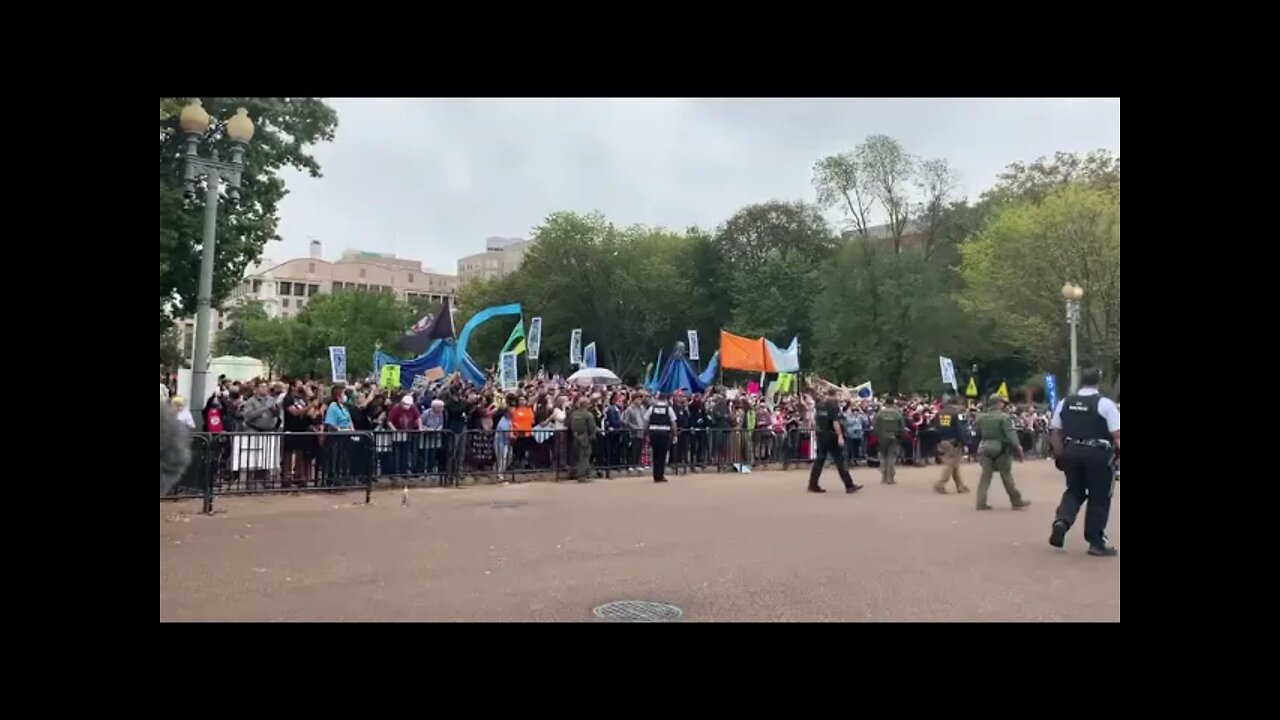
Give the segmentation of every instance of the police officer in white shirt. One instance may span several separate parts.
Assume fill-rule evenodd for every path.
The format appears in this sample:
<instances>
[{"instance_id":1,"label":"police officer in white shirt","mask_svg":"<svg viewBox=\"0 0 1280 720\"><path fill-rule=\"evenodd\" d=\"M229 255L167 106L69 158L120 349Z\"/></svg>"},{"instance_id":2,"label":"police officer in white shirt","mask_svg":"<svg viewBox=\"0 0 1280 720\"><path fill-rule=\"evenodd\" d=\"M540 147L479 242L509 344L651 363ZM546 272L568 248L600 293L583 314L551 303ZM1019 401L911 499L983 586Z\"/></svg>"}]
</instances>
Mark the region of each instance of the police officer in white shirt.
<instances>
[{"instance_id":1,"label":"police officer in white shirt","mask_svg":"<svg viewBox=\"0 0 1280 720\"><path fill-rule=\"evenodd\" d=\"M1080 391L1059 402L1051 419L1051 440L1057 467L1065 472L1067 488L1057 509L1049 541L1054 547L1063 548L1066 533L1074 523L1081 508L1086 504L1084 536L1089 545L1088 554L1103 557L1116 556L1119 550L1108 544L1105 532L1114 484L1113 459L1120 449L1120 412L1115 402L1099 394L1101 371L1087 368L1082 374Z\"/></svg>"},{"instance_id":2,"label":"police officer in white shirt","mask_svg":"<svg viewBox=\"0 0 1280 720\"><path fill-rule=\"evenodd\" d=\"M645 426L648 432L653 476L655 483L666 483L665 470L673 433L676 431L676 414L663 395L657 394L653 405L649 407L645 415Z\"/></svg>"}]
</instances>

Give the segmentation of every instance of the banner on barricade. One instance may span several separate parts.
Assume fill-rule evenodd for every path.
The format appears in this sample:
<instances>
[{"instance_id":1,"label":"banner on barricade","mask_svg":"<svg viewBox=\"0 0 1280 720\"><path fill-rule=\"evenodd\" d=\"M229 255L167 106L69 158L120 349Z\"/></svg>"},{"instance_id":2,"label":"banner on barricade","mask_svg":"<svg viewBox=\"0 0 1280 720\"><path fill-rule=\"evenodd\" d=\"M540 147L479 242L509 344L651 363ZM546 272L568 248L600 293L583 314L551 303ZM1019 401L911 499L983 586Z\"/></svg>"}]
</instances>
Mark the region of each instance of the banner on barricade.
<instances>
[{"instance_id":1,"label":"banner on barricade","mask_svg":"<svg viewBox=\"0 0 1280 720\"><path fill-rule=\"evenodd\" d=\"M700 354L698 332L695 330L687 330L687 337L688 339L687 346L688 359L694 361L700 361Z\"/></svg>"},{"instance_id":2,"label":"banner on barricade","mask_svg":"<svg viewBox=\"0 0 1280 720\"><path fill-rule=\"evenodd\" d=\"M379 386L383 388L394 389L401 387L401 369L399 365L389 364L382 367Z\"/></svg>"},{"instance_id":3,"label":"banner on barricade","mask_svg":"<svg viewBox=\"0 0 1280 720\"><path fill-rule=\"evenodd\" d=\"M527 343L528 359L532 361L538 360L541 341L542 325L542 317L535 317L531 320Z\"/></svg>"},{"instance_id":4,"label":"banner on barricade","mask_svg":"<svg viewBox=\"0 0 1280 720\"><path fill-rule=\"evenodd\" d=\"M571 331L571 335L569 351L570 355L570 365L582 366L582 328L576 328Z\"/></svg>"},{"instance_id":5,"label":"banner on barricade","mask_svg":"<svg viewBox=\"0 0 1280 720\"><path fill-rule=\"evenodd\" d=\"M343 346L332 346L328 347L331 366L331 381L336 384L347 382L347 365L346 348Z\"/></svg>"}]
</instances>

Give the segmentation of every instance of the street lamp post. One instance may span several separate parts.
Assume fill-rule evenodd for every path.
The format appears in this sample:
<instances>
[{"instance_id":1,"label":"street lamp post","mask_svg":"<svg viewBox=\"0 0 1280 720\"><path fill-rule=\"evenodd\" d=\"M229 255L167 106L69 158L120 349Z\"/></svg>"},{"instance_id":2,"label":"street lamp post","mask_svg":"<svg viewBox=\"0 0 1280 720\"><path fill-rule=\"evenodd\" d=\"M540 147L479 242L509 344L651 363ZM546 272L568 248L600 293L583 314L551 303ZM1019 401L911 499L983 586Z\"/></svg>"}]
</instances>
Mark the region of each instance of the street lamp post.
<instances>
[{"instance_id":1,"label":"street lamp post","mask_svg":"<svg viewBox=\"0 0 1280 720\"><path fill-rule=\"evenodd\" d=\"M1079 374L1077 342L1077 330L1079 319L1079 304L1084 292L1083 288L1068 281L1061 289L1062 294L1066 304L1066 318L1070 328L1070 379L1069 394L1075 394L1079 387Z\"/></svg>"},{"instance_id":2,"label":"street lamp post","mask_svg":"<svg viewBox=\"0 0 1280 720\"><path fill-rule=\"evenodd\" d=\"M217 213L221 183L226 182L228 202L238 202L244 150L254 133L253 123L244 108L238 108L236 115L223 124L227 137L233 142L230 162L219 160L217 147L211 149L209 158L200 157L198 153L201 140L212 136L210 116L198 100L192 100L181 112L179 124L186 137L184 180L187 197L194 196L199 176L205 177L206 189L202 238L202 256L199 270L191 397L193 403L204 404L208 377L210 316L215 255Z\"/></svg>"}]
</instances>

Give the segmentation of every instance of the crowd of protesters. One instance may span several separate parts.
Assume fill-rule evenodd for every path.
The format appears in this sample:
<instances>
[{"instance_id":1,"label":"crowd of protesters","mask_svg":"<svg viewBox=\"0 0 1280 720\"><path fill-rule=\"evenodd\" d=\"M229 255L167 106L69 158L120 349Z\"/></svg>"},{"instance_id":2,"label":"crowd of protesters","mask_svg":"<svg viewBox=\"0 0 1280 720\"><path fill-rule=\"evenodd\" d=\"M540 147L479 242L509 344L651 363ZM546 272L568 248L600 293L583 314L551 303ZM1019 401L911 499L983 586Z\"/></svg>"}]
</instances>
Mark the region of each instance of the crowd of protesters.
<instances>
[{"instance_id":1,"label":"crowd of protesters","mask_svg":"<svg viewBox=\"0 0 1280 720\"><path fill-rule=\"evenodd\" d=\"M590 452L596 473L641 473L651 463L643 420L653 394L637 387L578 387L558 378L533 378L506 392L491 383L474 387L455 375L413 392L383 389L371 382L326 386L311 380L229 382L224 376L199 410L207 437L224 435L211 451L214 479L254 487L282 487L333 484L345 477L414 477L495 474L502 481L522 473L566 470L571 459L568 416L579 398L586 397L598 431ZM716 386L703 393L671 395L678 431L670 460L675 466L697 469L734 467L813 459L816 449L813 434L815 397L807 393L763 397ZM927 463L937 459L939 438L935 419L942 407L941 400L912 397L898 399L907 423L898 451L905 462ZM872 424L880 404L874 400L846 400L841 407L849 462L874 464L880 452ZM1010 407L1025 454L1045 456L1048 417L1042 410ZM162 381L161 400L169 400L178 420L194 429L196 421L184 400ZM979 410L971 405L961 418L961 440L971 457L976 457L978 440L969 421ZM373 448L358 445L372 440Z\"/></svg>"}]
</instances>

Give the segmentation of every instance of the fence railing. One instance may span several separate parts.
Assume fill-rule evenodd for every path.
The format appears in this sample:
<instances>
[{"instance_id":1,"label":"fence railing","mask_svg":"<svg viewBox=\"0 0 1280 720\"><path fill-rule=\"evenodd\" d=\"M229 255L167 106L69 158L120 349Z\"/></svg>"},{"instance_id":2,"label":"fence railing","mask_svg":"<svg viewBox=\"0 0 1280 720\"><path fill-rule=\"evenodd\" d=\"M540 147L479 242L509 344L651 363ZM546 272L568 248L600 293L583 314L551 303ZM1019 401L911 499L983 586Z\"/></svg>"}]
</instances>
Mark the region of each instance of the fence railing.
<instances>
[{"instance_id":1,"label":"fence railing","mask_svg":"<svg viewBox=\"0 0 1280 720\"><path fill-rule=\"evenodd\" d=\"M533 479L563 480L574 474L579 442L567 429L536 427L532 431L466 430L364 431L337 433L241 432L191 435L192 460L182 478L163 499L202 498L204 512L211 512L215 496L321 491L364 490L367 503L376 484L455 487L463 476L515 482ZM813 429L755 429L697 428L673 432L666 465L671 474L744 471L752 469L785 469L809 463L816 457L819 442ZM654 451L648 433L625 429L596 432L588 440L589 473L602 478L650 473ZM846 458L852 463L879 464L879 444L873 432L846 440ZM899 463L924 464L937 453L936 445L917 437L897 443Z\"/></svg>"}]
</instances>

